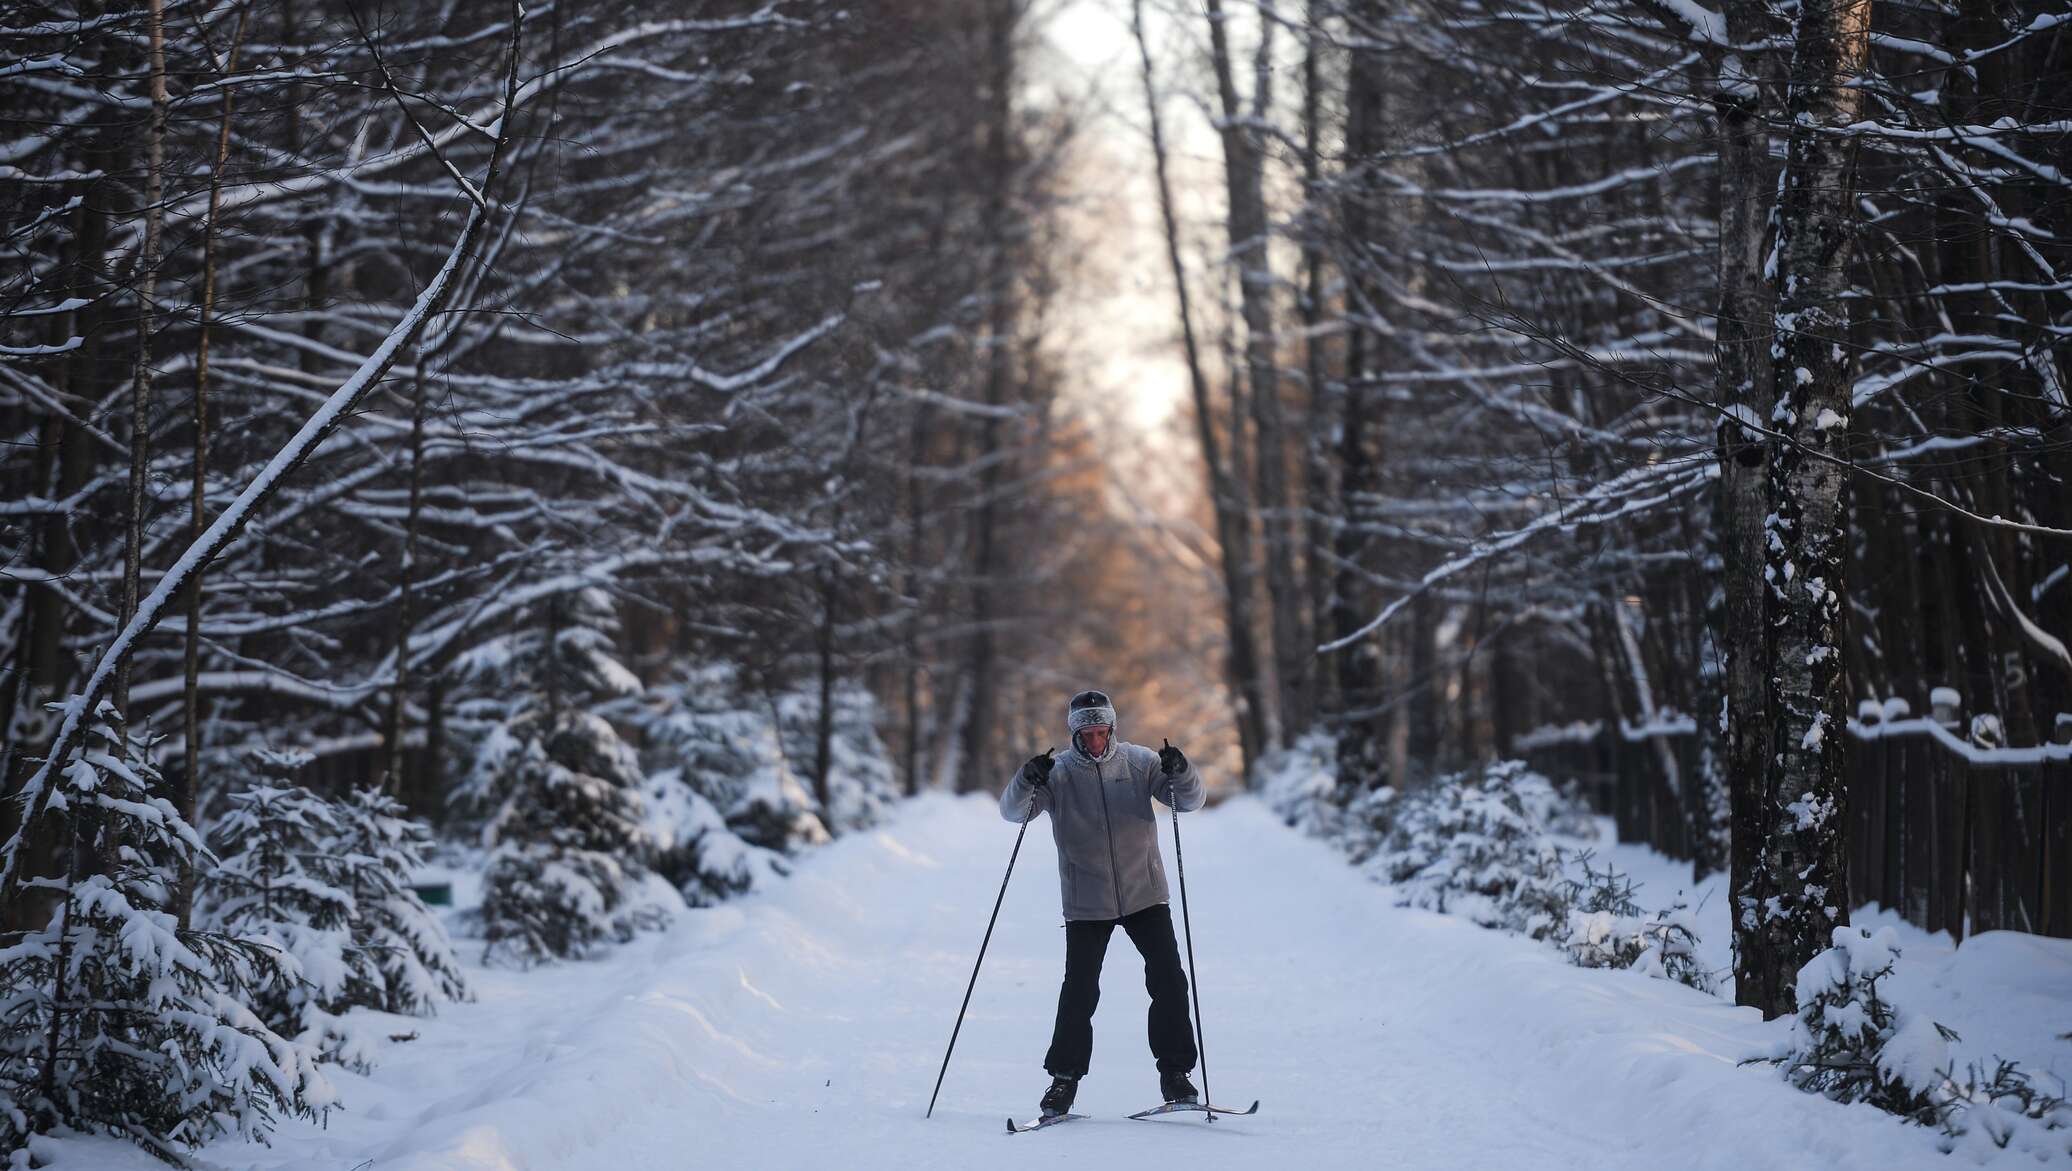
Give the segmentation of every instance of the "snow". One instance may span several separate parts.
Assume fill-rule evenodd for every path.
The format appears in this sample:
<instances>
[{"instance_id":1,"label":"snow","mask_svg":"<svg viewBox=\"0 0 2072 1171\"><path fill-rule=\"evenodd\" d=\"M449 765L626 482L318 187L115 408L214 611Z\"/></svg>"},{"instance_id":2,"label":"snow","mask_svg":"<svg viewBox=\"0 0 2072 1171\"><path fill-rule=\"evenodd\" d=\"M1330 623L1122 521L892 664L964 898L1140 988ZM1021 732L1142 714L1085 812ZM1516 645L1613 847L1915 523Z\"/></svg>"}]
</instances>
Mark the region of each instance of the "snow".
<instances>
[{"instance_id":1,"label":"snow","mask_svg":"<svg viewBox=\"0 0 2072 1171\"><path fill-rule=\"evenodd\" d=\"M1827 713L1821 712L1816 714L1814 719L1801 738L1800 747L1805 750L1817 750L1823 742Z\"/></svg>"},{"instance_id":2,"label":"snow","mask_svg":"<svg viewBox=\"0 0 2072 1171\"><path fill-rule=\"evenodd\" d=\"M1937 719L1895 719L1889 717L1881 723L1865 725L1852 721L1846 726L1849 732L1861 739L1925 735L1938 741L1945 748L1976 764L2033 765L2072 762L2072 744L2051 744L2009 747L1989 747L1956 736Z\"/></svg>"},{"instance_id":3,"label":"snow","mask_svg":"<svg viewBox=\"0 0 2072 1171\"><path fill-rule=\"evenodd\" d=\"M1664 0L1663 7L1686 25L1693 39L1715 46L1729 46L1733 44L1724 16L1689 0Z\"/></svg>"},{"instance_id":4,"label":"snow","mask_svg":"<svg viewBox=\"0 0 2072 1171\"><path fill-rule=\"evenodd\" d=\"M1602 721L1579 721L1564 725L1548 725L1533 729L1512 738L1511 750L1515 753L1524 753L1561 744L1594 742L1602 730ZM1643 733L1628 739L1643 738Z\"/></svg>"},{"instance_id":5,"label":"snow","mask_svg":"<svg viewBox=\"0 0 2072 1171\"><path fill-rule=\"evenodd\" d=\"M999 821L991 796L930 796L900 805L890 821L800 857L795 876L764 893L683 915L669 931L644 935L604 960L516 972L470 968L479 999L427 1020L383 1017L417 1040L384 1042L374 1075L333 1074L346 1106L323 1127L292 1122L266 1147L220 1143L202 1153L209 1166L266 1171L308 1167L529 1171L686 1166L799 1168L1146 1167L1636 1168L1824 1169L2072 1167L1974 1143L1942 1155L1934 1132L1795 1090L1769 1068L1736 1063L1777 1046L1787 1024L1639 972L1577 969L1554 947L1404 907L1325 844L1282 825L1248 797L1182 819L1212 1093L1226 1104L1264 1099L1259 1116L1216 1122L1123 1120L1152 1101L1157 1081L1141 1033L1147 1001L1127 942L1111 945L1093 1067L1076 1107L1095 1118L1030 1136L1005 1136L1004 1118L1033 1114L1063 952L1043 836L1026 840L933 1120L922 1116L1015 831ZM1956 949L1873 909L1856 917L1901 950L1887 990L1960 1033L1959 1061L1996 1052L2021 1059L2052 1085L2072 1072L2064 1006L2072 992L2072 941L1987 932ZM1718 879L1691 890L1685 865L1624 844L1598 853L1642 881L1648 907L1688 892L1706 963L1726 968L1726 901ZM61 1171L144 1171L162 1166L136 1150L102 1140L60 1139L38 1147Z\"/></svg>"},{"instance_id":6,"label":"snow","mask_svg":"<svg viewBox=\"0 0 2072 1171\"><path fill-rule=\"evenodd\" d=\"M1656 716L1634 723L1629 723L1622 718L1620 722L1620 731L1622 738L1630 742L1638 741L1655 736L1674 736L1694 734L1697 726L1694 718L1677 713L1672 710L1666 710Z\"/></svg>"}]
</instances>

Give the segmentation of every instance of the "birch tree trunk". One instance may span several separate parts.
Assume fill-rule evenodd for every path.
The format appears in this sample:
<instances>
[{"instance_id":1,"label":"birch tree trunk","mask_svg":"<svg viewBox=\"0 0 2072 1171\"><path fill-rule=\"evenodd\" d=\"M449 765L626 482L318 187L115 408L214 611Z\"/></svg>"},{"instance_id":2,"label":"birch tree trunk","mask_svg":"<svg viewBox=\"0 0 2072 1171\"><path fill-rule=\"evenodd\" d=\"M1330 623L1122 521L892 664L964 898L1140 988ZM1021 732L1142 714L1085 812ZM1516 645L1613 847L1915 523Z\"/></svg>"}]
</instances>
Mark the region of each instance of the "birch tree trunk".
<instances>
[{"instance_id":1,"label":"birch tree trunk","mask_svg":"<svg viewBox=\"0 0 2072 1171\"><path fill-rule=\"evenodd\" d=\"M1700 712L1701 730L1726 725L1717 750L1728 790L1730 846L1726 863L1740 923L1759 912L1754 886L1761 841L1766 830L1766 780L1770 723L1766 669L1767 597L1763 580L1763 522L1768 506L1765 472L1767 443L1760 432L1742 428L1742 421L1760 421L1774 398L1767 348L1773 315L1772 295L1762 273L1767 195L1773 188L1767 170L1770 115L1757 43L1766 35L1761 9L1753 0L1729 0L1723 10L1731 54L1720 68L1713 100L1718 117L1719 171L1720 294L1716 340L1715 396L1724 413L1718 429L1720 469L1716 529L1721 559L1715 642L1723 656L1724 711ZM1760 933L1736 929L1736 994L1752 998L1766 963Z\"/></svg>"},{"instance_id":2,"label":"birch tree trunk","mask_svg":"<svg viewBox=\"0 0 2072 1171\"><path fill-rule=\"evenodd\" d=\"M1757 901L1749 905L1765 959L1755 986L1743 992L1771 1018L1795 1010L1794 977L1800 967L1829 944L1832 927L1847 923L1843 755L1846 690L1840 650L1845 608L1847 446L1850 406L1843 294L1853 229L1853 161L1847 140L1832 131L1856 120L1861 98L1855 84L1866 62L1870 0L1805 0L1797 15L1788 116L1791 131L1776 222L1777 301L1772 349L1777 400L1769 422L1790 440L1770 446L1766 577L1770 592L1769 665L1772 730Z\"/></svg>"}]
</instances>

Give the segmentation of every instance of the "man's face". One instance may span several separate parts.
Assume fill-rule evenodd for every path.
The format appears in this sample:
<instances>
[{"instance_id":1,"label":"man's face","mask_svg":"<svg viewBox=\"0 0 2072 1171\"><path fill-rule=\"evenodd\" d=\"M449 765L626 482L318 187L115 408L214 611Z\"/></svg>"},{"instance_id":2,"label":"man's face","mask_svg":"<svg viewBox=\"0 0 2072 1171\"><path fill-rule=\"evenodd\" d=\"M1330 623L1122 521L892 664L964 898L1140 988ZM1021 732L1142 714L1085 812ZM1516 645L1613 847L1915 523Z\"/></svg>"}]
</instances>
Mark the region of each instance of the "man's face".
<instances>
[{"instance_id":1,"label":"man's face","mask_svg":"<svg viewBox=\"0 0 2072 1171\"><path fill-rule=\"evenodd\" d=\"M1085 752L1090 756L1099 757L1106 753L1112 729L1105 725L1089 725L1081 730L1079 734Z\"/></svg>"}]
</instances>

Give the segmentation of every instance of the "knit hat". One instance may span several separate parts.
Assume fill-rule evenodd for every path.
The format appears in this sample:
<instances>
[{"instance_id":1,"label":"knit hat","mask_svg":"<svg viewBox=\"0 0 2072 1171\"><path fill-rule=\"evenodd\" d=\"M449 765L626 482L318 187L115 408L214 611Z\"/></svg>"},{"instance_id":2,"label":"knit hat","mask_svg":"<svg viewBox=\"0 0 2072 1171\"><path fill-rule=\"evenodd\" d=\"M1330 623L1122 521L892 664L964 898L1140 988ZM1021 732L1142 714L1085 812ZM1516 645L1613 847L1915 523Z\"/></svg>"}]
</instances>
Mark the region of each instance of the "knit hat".
<instances>
[{"instance_id":1,"label":"knit hat","mask_svg":"<svg viewBox=\"0 0 2072 1171\"><path fill-rule=\"evenodd\" d=\"M1116 714L1112 701L1106 693L1098 690L1087 690L1072 696L1068 709L1068 724L1074 747L1089 758L1104 761L1112 757L1116 750L1117 738L1115 734ZM1091 726L1106 726L1110 732L1108 742L1103 753L1096 758L1084 750L1079 741L1079 731Z\"/></svg>"}]
</instances>

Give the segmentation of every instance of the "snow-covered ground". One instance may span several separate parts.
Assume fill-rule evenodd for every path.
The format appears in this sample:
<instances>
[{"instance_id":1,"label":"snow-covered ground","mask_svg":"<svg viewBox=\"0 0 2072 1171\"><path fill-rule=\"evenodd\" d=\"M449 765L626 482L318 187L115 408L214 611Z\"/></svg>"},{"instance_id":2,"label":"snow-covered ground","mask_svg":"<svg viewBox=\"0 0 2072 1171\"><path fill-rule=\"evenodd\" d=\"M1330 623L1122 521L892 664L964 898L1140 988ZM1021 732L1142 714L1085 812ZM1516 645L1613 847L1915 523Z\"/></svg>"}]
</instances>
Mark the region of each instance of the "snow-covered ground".
<instances>
[{"instance_id":1,"label":"snow-covered ground","mask_svg":"<svg viewBox=\"0 0 2072 1171\"><path fill-rule=\"evenodd\" d=\"M807 856L790 882L730 905L696 912L602 961L520 972L473 970L480 998L429 1021L403 1019L374 1076L333 1073L349 1106L326 1126L285 1125L270 1148L220 1145L202 1153L203 1166L264 1169L931 1168L1054 1166L1518 1168L1954 1168L1981 1165L1978 1152L1939 1153L1936 1135L1861 1106L1842 1107L1789 1088L1768 1068L1736 1065L1777 1035L1750 1010L1636 973L1575 969L1549 947L1400 907L1324 845L1288 829L1250 798L1182 818L1212 1093L1222 1103L1265 1102L1258 1116L1220 1121L1123 1119L1158 1096L1144 1037L1145 995L1134 950L1120 936L1110 948L1093 1065L1076 1107L1097 1117L1033 1135L1006 1136L1003 1120L1033 1114L1063 955L1053 851L1044 824L1032 825L933 1120L922 1115L1014 833L986 796L909 802L886 828L851 835ZM2062 1078L2072 1063L2072 944L1997 934L1958 949L1909 929L1906 982L1973 1046L2002 1051ZM160 1165L120 1143L75 1140L44 1146L59 1167L139 1171ZM1644 881L1648 906L1679 885L1682 869L1632 847L1601 852ZM1706 907L1707 947L1723 966L1726 936L1716 893ZM2036 1167L2034 1157L1992 1151L1982 1165Z\"/></svg>"},{"instance_id":2,"label":"snow-covered ground","mask_svg":"<svg viewBox=\"0 0 2072 1171\"><path fill-rule=\"evenodd\" d=\"M2072 959L2072 941L1998 930L1969 938L1958 948L1946 932L1930 933L1871 903L1852 912L1852 924L1869 929L1892 927L1899 939L1903 957L1883 987L1893 1002L1929 1016L1960 1035L1950 1046L1960 1074L1966 1062L1986 1063L1996 1056L2014 1059L2038 1076L2039 1085L2065 1097L2072 1081ZM1649 910L1665 904L1680 891L1694 904L1701 937L1700 955L1708 967L1721 974L1722 995L1732 998L1730 931L1724 875L1693 885L1688 866L1638 844L1597 846L1593 865L1601 868L1607 862L1641 884L1635 899ZM1606 842L1615 836L1610 818L1599 820Z\"/></svg>"}]
</instances>

